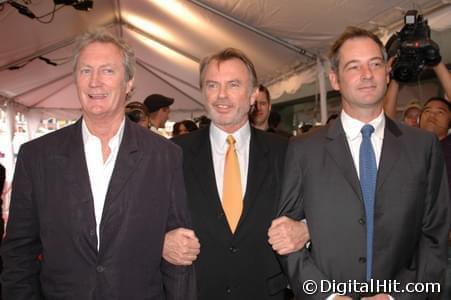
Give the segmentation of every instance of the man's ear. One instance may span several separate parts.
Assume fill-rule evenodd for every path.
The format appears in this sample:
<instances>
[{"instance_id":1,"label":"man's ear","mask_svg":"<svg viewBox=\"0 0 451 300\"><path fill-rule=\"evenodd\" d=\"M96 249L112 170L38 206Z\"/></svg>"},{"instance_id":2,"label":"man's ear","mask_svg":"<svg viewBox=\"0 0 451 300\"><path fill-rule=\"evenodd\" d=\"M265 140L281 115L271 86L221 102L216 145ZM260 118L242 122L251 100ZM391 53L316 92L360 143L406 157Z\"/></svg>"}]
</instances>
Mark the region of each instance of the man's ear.
<instances>
[{"instance_id":1,"label":"man's ear","mask_svg":"<svg viewBox=\"0 0 451 300\"><path fill-rule=\"evenodd\" d=\"M134 78L130 79L130 80L126 82L126 94L130 93L131 92L133 88Z\"/></svg>"},{"instance_id":2,"label":"man's ear","mask_svg":"<svg viewBox=\"0 0 451 300\"><path fill-rule=\"evenodd\" d=\"M334 90L339 91L340 89L339 81L337 72L331 70L328 75L329 79L331 85Z\"/></svg>"},{"instance_id":3,"label":"man's ear","mask_svg":"<svg viewBox=\"0 0 451 300\"><path fill-rule=\"evenodd\" d=\"M259 91L257 87L256 88L255 87L251 93L250 98L250 104L252 107L255 103L257 97L259 93Z\"/></svg>"}]
</instances>

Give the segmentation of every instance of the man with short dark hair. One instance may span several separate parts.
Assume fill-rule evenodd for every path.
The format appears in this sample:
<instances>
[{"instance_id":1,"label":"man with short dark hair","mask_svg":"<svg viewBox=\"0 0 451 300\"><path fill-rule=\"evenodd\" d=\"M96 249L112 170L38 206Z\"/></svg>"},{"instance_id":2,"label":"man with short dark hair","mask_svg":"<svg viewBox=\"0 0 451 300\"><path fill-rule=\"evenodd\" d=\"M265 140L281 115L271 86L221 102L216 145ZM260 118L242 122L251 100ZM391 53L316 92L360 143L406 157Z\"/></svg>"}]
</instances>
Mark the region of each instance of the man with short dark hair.
<instances>
[{"instance_id":1,"label":"man with short dark hair","mask_svg":"<svg viewBox=\"0 0 451 300\"><path fill-rule=\"evenodd\" d=\"M271 109L271 102L269 90L263 85L259 85L258 90L258 95L257 95L251 115L251 122L254 127L261 130L266 131L272 130L269 126L268 120L270 115Z\"/></svg>"},{"instance_id":2,"label":"man with short dark hair","mask_svg":"<svg viewBox=\"0 0 451 300\"><path fill-rule=\"evenodd\" d=\"M447 134L451 123L451 103L446 99L438 97L433 97L426 101L420 117L420 128L424 129L433 133L437 136L443 149L448 177L448 186L450 194L450 208L451 206L451 135ZM450 212L450 225L448 237L448 259L446 291L441 299L449 299L451 296L451 209ZM445 287L442 288L445 291Z\"/></svg>"},{"instance_id":3,"label":"man with short dark hair","mask_svg":"<svg viewBox=\"0 0 451 300\"><path fill-rule=\"evenodd\" d=\"M376 35L360 28L349 27L333 44L330 56L331 66L329 77L332 87L341 92L342 110L338 119L308 135L293 139L288 147L280 208L280 215L298 219L306 218L310 234L310 246L281 258L295 294L301 299L413 299L426 299L433 296L433 289L416 293L408 293L408 284L423 283L441 283L446 265L446 251L448 227L448 191L442 151L436 137L424 131L395 122L384 115L383 100L388 80L389 69L386 62L385 48ZM345 289L330 289L334 283L345 283Z\"/></svg>"},{"instance_id":4,"label":"man with short dark hair","mask_svg":"<svg viewBox=\"0 0 451 300\"><path fill-rule=\"evenodd\" d=\"M169 119L170 107L174 102L174 99L165 96L160 94L152 94L147 97L144 102L148 110L149 116L149 126L151 130L159 134L162 134L157 129L164 128L166 121Z\"/></svg>"}]
</instances>

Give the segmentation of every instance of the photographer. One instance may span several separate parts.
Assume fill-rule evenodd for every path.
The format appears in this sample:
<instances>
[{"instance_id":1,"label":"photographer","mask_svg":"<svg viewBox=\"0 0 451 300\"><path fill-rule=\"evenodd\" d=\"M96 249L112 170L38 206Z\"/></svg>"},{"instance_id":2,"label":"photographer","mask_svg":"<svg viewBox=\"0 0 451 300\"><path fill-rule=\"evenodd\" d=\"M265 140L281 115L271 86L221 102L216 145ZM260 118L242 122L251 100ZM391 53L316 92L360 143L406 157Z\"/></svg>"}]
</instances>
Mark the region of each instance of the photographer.
<instances>
[{"instance_id":1,"label":"photographer","mask_svg":"<svg viewBox=\"0 0 451 300\"><path fill-rule=\"evenodd\" d=\"M431 32L427 20L415 10L409 10L404 17L404 26L400 31L392 35L387 42L386 47L387 52L390 58L389 63L391 70L390 74L392 79L388 87L384 101L384 110L387 115L393 119L396 119L396 112L397 100L399 89L399 83L414 82L418 80L419 76L425 67L432 68L443 87L448 99L451 95L451 76L441 58L439 47L431 38ZM412 106L405 109L403 117L403 122L410 126L419 127L419 115L420 111L419 107Z\"/></svg>"},{"instance_id":2,"label":"photographer","mask_svg":"<svg viewBox=\"0 0 451 300\"><path fill-rule=\"evenodd\" d=\"M400 87L400 83L393 78L392 78L388 86L386 94L384 100L384 110L387 116L393 119L396 119L396 114L397 100L399 92ZM451 74L443 62L441 62L435 66L431 67L434 71L447 97L448 101L451 99ZM408 110L406 109L404 112L402 121L407 124L410 125L406 120ZM390 63L394 62L392 57L389 62ZM418 119L416 127L420 126L419 125L419 121Z\"/></svg>"}]
</instances>

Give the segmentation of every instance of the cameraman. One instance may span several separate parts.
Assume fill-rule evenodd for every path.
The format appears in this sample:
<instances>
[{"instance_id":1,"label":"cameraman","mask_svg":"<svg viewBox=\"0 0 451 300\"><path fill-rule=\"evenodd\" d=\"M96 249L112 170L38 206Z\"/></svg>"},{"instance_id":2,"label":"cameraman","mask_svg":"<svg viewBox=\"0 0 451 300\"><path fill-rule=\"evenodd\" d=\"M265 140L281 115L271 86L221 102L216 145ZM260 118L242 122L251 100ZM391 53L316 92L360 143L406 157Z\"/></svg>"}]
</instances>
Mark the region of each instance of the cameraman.
<instances>
[{"instance_id":1,"label":"cameraman","mask_svg":"<svg viewBox=\"0 0 451 300\"><path fill-rule=\"evenodd\" d=\"M387 116L392 119L396 119L396 114L397 100L399 92L400 84L396 80L392 78L389 84L384 100L384 110ZM447 97L448 101L451 99L451 74L443 62L441 62L435 66L431 67L434 71ZM414 124L409 124L405 119L407 113L407 109L404 113L402 121L407 124L412 126ZM414 126L419 127L419 119ZM393 61L392 57L389 61L390 65Z\"/></svg>"}]
</instances>

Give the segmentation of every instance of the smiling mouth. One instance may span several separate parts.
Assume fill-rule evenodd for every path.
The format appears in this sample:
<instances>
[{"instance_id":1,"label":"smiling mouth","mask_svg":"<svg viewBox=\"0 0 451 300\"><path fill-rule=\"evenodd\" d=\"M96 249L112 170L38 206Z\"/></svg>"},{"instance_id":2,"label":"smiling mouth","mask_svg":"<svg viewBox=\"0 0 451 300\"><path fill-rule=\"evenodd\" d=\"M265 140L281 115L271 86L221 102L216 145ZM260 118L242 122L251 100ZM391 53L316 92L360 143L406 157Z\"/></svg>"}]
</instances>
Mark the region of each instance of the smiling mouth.
<instances>
[{"instance_id":1,"label":"smiling mouth","mask_svg":"<svg viewBox=\"0 0 451 300\"><path fill-rule=\"evenodd\" d=\"M224 111L229 111L232 107L231 105L221 104L216 104L214 105L213 105L217 111L223 112Z\"/></svg>"},{"instance_id":2,"label":"smiling mouth","mask_svg":"<svg viewBox=\"0 0 451 300\"><path fill-rule=\"evenodd\" d=\"M107 97L107 94L88 94L88 97L91 99L95 100L99 100L103 99Z\"/></svg>"},{"instance_id":3,"label":"smiling mouth","mask_svg":"<svg viewBox=\"0 0 451 300\"><path fill-rule=\"evenodd\" d=\"M360 87L359 90L367 91L369 90L373 90L377 87L375 86L367 86L363 87Z\"/></svg>"}]
</instances>

